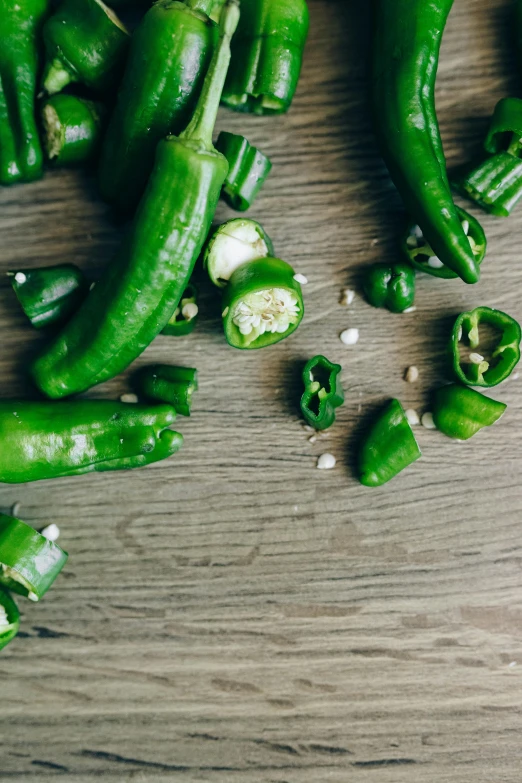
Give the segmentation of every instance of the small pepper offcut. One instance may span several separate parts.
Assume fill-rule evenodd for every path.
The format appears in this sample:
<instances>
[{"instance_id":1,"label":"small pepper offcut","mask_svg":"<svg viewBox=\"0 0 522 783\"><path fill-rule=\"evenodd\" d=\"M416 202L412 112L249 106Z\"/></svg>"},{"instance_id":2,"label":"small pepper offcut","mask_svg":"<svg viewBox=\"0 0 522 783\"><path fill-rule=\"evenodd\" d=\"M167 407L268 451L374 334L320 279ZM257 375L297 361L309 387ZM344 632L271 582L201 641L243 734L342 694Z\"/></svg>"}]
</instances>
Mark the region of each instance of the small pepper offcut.
<instances>
[{"instance_id":1,"label":"small pepper offcut","mask_svg":"<svg viewBox=\"0 0 522 783\"><path fill-rule=\"evenodd\" d=\"M381 486L389 481L410 465L421 457L421 452L405 412L400 402L395 399L390 401L372 424L371 428L362 443L359 454L359 462L360 480L363 485L370 487Z\"/></svg>"},{"instance_id":2,"label":"small pepper offcut","mask_svg":"<svg viewBox=\"0 0 522 783\"><path fill-rule=\"evenodd\" d=\"M304 391L300 402L301 412L308 425L317 430L323 430L329 428L334 423L336 416L336 409L344 404L344 392L340 376L342 369L340 365L332 363L325 356L317 355L309 360L304 367L302 376L304 387Z\"/></svg>"},{"instance_id":3,"label":"small pepper offcut","mask_svg":"<svg viewBox=\"0 0 522 783\"><path fill-rule=\"evenodd\" d=\"M229 169L223 188L222 195L225 201L236 211L245 211L250 208L263 186L272 168L272 163L260 150L250 144L248 140L242 136L222 131L219 136L215 148L225 156L229 164Z\"/></svg>"},{"instance_id":4,"label":"small pepper offcut","mask_svg":"<svg viewBox=\"0 0 522 783\"><path fill-rule=\"evenodd\" d=\"M133 384L137 393L152 401L167 403L173 406L177 413L184 416L191 416L192 399L194 392L198 390L197 370L193 368L180 367L163 364L156 364L143 367L134 375Z\"/></svg>"},{"instance_id":5,"label":"small pepper offcut","mask_svg":"<svg viewBox=\"0 0 522 783\"><path fill-rule=\"evenodd\" d=\"M434 393L433 418L437 429L449 437L464 441L472 437L484 427L490 426L500 419L507 407L505 404L491 399L471 388L455 384L450 384L439 389Z\"/></svg>"},{"instance_id":6,"label":"small pepper offcut","mask_svg":"<svg viewBox=\"0 0 522 783\"><path fill-rule=\"evenodd\" d=\"M377 264L369 267L364 273L363 288L369 303L378 308L385 308L394 313L401 313L414 305L415 291L415 272L411 265L404 263L398 263L393 265L383 264Z\"/></svg>"}]
</instances>

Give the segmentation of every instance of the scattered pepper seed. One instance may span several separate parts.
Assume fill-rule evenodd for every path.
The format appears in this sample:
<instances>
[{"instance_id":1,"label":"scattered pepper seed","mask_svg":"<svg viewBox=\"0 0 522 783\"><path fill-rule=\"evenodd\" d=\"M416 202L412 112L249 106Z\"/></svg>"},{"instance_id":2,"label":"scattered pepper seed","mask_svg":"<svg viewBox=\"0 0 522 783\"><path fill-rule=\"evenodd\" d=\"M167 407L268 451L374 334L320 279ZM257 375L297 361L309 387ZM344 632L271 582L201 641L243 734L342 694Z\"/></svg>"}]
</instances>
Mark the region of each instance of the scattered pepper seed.
<instances>
[{"instance_id":1,"label":"scattered pepper seed","mask_svg":"<svg viewBox=\"0 0 522 783\"><path fill-rule=\"evenodd\" d=\"M14 277L15 281L19 284L21 284L25 283L27 279L26 275L22 272L17 272Z\"/></svg>"},{"instance_id":2,"label":"scattered pepper seed","mask_svg":"<svg viewBox=\"0 0 522 783\"><path fill-rule=\"evenodd\" d=\"M407 409L405 412L406 417L411 427L412 426L416 426L420 424L420 419L418 414L416 410L412 409Z\"/></svg>"},{"instance_id":3,"label":"scattered pepper seed","mask_svg":"<svg viewBox=\"0 0 522 783\"><path fill-rule=\"evenodd\" d=\"M474 352L469 354L469 358L472 363L477 365L484 361L484 357L478 353Z\"/></svg>"},{"instance_id":4,"label":"scattered pepper seed","mask_svg":"<svg viewBox=\"0 0 522 783\"><path fill-rule=\"evenodd\" d=\"M13 517L17 517L20 512L21 504L18 500L12 505L11 510L11 514Z\"/></svg>"},{"instance_id":5,"label":"scattered pepper seed","mask_svg":"<svg viewBox=\"0 0 522 783\"><path fill-rule=\"evenodd\" d=\"M45 538L52 542L57 541L60 535L60 528L54 523L52 523L47 526L43 528L39 531Z\"/></svg>"},{"instance_id":6,"label":"scattered pepper seed","mask_svg":"<svg viewBox=\"0 0 522 783\"><path fill-rule=\"evenodd\" d=\"M442 268L445 264L436 256L430 256L427 263L431 268L438 269Z\"/></svg>"},{"instance_id":7,"label":"scattered pepper seed","mask_svg":"<svg viewBox=\"0 0 522 783\"><path fill-rule=\"evenodd\" d=\"M347 306L351 305L353 303L355 296L355 291L351 289L346 288L341 290L339 302L340 305Z\"/></svg>"},{"instance_id":8,"label":"scattered pepper seed","mask_svg":"<svg viewBox=\"0 0 522 783\"><path fill-rule=\"evenodd\" d=\"M333 469L336 464L336 460L334 456L330 453L326 453L321 455L318 459L317 464L317 468L321 470L326 470Z\"/></svg>"},{"instance_id":9,"label":"scattered pepper seed","mask_svg":"<svg viewBox=\"0 0 522 783\"><path fill-rule=\"evenodd\" d=\"M122 394L119 399L123 403L137 403L138 401L138 397L136 394L132 393L125 393L127 394Z\"/></svg>"},{"instance_id":10,"label":"scattered pepper seed","mask_svg":"<svg viewBox=\"0 0 522 783\"><path fill-rule=\"evenodd\" d=\"M407 368L405 375L405 381L409 383L415 383L419 378L419 372L417 366L411 366Z\"/></svg>"},{"instance_id":11,"label":"scattered pepper seed","mask_svg":"<svg viewBox=\"0 0 522 783\"><path fill-rule=\"evenodd\" d=\"M194 303L189 302L182 307L182 313L183 317L187 320L193 320L197 315L199 311L198 306Z\"/></svg>"},{"instance_id":12,"label":"scattered pepper seed","mask_svg":"<svg viewBox=\"0 0 522 783\"><path fill-rule=\"evenodd\" d=\"M350 328L343 331L340 335L340 339L342 343L349 346L354 345L358 342L360 334L359 329L355 328Z\"/></svg>"},{"instance_id":13,"label":"scattered pepper seed","mask_svg":"<svg viewBox=\"0 0 522 783\"><path fill-rule=\"evenodd\" d=\"M317 435L312 435L308 440L309 443L313 445L314 444L317 442Z\"/></svg>"},{"instance_id":14,"label":"scattered pepper seed","mask_svg":"<svg viewBox=\"0 0 522 783\"><path fill-rule=\"evenodd\" d=\"M228 315L229 311L229 308L228 305L222 313L222 317L224 318Z\"/></svg>"},{"instance_id":15,"label":"scattered pepper seed","mask_svg":"<svg viewBox=\"0 0 522 783\"><path fill-rule=\"evenodd\" d=\"M424 428L433 430L437 428L436 427L433 417L433 413L428 411L423 414L421 420L422 425Z\"/></svg>"},{"instance_id":16,"label":"scattered pepper seed","mask_svg":"<svg viewBox=\"0 0 522 783\"><path fill-rule=\"evenodd\" d=\"M298 273L293 276L293 279L297 282L302 285L306 285L308 283L308 279L302 274Z\"/></svg>"},{"instance_id":17,"label":"scattered pepper seed","mask_svg":"<svg viewBox=\"0 0 522 783\"><path fill-rule=\"evenodd\" d=\"M401 312L404 314L415 312L417 310L416 306L412 306L408 308L407 308Z\"/></svg>"}]
</instances>

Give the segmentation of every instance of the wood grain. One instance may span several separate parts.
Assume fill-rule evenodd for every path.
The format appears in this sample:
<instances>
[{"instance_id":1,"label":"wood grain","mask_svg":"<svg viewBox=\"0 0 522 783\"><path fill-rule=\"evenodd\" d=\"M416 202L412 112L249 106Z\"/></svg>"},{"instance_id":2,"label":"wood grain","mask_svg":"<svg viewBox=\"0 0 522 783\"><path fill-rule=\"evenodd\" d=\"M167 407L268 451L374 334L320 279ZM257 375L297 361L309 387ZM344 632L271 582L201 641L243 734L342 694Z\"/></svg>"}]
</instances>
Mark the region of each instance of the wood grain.
<instances>
[{"instance_id":1,"label":"wood grain","mask_svg":"<svg viewBox=\"0 0 522 783\"><path fill-rule=\"evenodd\" d=\"M424 458L387 487L367 491L353 477L353 450L362 421L375 405L393 395L420 412L429 408L429 393L444 377L444 351L452 317L480 303L499 307L521 319L522 209L506 222L481 215L490 243L479 286L419 277L416 313L398 316L370 308L360 296L349 309L337 305L342 286L359 287L360 268L375 261L397 259L397 237L405 215L375 148L368 112L368 35L366 2L311 0L312 27L300 91L290 114L273 120L221 114L220 127L244 132L273 158L275 169L253 213L272 235L278 253L308 277L305 323L293 338L272 349L248 354L227 348L219 329L219 303L209 286L204 286L202 324L193 336L177 340L162 337L139 359L196 364L202 382L191 421L179 420L187 444L173 460L130 474L108 474L0 489L0 508L21 501L20 516L36 526L56 520L71 562L43 604L24 606L22 633L0 656L0 779L16 783L60 777L75 783L95 780L257 783L415 783L501 783L521 780L522 558L521 380L511 380L494 391L510 407L502 421L467 444L453 443L434 431L418 431ZM457 0L445 35L438 84L438 110L451 167L477 154L494 104L503 95L521 93L510 37L509 0ZM74 260L94 276L120 241L89 176L62 172L49 174L41 183L0 192L1 269ZM302 361L319 351L342 363L347 399L330 434L310 445L297 411ZM5 281L0 291L2 395L33 395L23 372L42 340L25 325ZM351 325L360 328L360 343L350 349L339 343L338 332ZM93 392L112 398L129 388L123 376ZM316 457L327 450L339 459L334 471L316 471ZM404 383L403 370L414 363L421 371L418 384Z\"/></svg>"}]
</instances>

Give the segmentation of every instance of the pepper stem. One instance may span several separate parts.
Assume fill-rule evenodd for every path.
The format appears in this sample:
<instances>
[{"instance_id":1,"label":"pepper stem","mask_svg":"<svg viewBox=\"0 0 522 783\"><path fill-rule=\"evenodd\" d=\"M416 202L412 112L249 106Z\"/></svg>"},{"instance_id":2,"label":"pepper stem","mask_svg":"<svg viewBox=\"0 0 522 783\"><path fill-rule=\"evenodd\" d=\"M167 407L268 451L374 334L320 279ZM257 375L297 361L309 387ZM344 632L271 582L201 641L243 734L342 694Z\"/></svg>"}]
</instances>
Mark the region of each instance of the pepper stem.
<instances>
[{"instance_id":1,"label":"pepper stem","mask_svg":"<svg viewBox=\"0 0 522 783\"><path fill-rule=\"evenodd\" d=\"M185 140L198 141L209 150L213 150L212 135L216 121L222 93L230 62L231 56L230 43L239 21L240 12L238 0L227 0L222 12L220 20L220 37L204 82L202 91L192 118L186 129L178 137Z\"/></svg>"},{"instance_id":2,"label":"pepper stem","mask_svg":"<svg viewBox=\"0 0 522 783\"><path fill-rule=\"evenodd\" d=\"M205 14L210 17L212 11L216 0L185 0L186 5L193 10Z\"/></svg>"}]
</instances>

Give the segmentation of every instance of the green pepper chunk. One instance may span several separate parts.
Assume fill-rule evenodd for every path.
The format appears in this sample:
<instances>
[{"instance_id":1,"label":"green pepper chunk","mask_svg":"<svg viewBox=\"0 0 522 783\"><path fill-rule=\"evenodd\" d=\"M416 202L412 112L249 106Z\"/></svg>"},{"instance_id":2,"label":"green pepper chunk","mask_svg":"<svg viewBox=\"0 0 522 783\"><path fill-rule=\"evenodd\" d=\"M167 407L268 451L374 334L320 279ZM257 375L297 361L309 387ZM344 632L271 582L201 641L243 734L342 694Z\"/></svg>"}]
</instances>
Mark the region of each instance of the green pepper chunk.
<instances>
[{"instance_id":1,"label":"green pepper chunk","mask_svg":"<svg viewBox=\"0 0 522 783\"><path fill-rule=\"evenodd\" d=\"M498 310L487 307L478 307L471 311L465 312L458 316L452 331L450 347L454 372L463 384L480 387L492 387L507 379L520 359L520 345L522 338L522 331L518 322L510 316ZM476 351L481 345L480 324L487 324L500 331L500 337L488 360ZM468 362L463 362L459 351L464 337L467 341L471 350Z\"/></svg>"},{"instance_id":2,"label":"green pepper chunk","mask_svg":"<svg viewBox=\"0 0 522 783\"><path fill-rule=\"evenodd\" d=\"M180 367L163 364L156 364L141 368L135 375L133 383L137 393L151 400L167 403L173 406L177 413L184 416L191 416L192 395L198 388L197 370L193 368Z\"/></svg>"},{"instance_id":3,"label":"green pepper chunk","mask_svg":"<svg viewBox=\"0 0 522 783\"><path fill-rule=\"evenodd\" d=\"M242 349L258 349L277 343L292 334L298 327L304 315L304 307L301 286L295 279L295 273L291 266L282 260L274 258L267 258L244 263L234 271L223 293L222 306L222 313L225 336L231 346Z\"/></svg>"},{"instance_id":4,"label":"green pepper chunk","mask_svg":"<svg viewBox=\"0 0 522 783\"><path fill-rule=\"evenodd\" d=\"M76 311L88 292L88 284L81 270L73 264L64 264L55 266L20 270L8 272L13 290L25 314L33 326L38 329L63 323Z\"/></svg>"},{"instance_id":5,"label":"green pepper chunk","mask_svg":"<svg viewBox=\"0 0 522 783\"><path fill-rule=\"evenodd\" d=\"M236 211L246 211L251 207L264 184L272 168L272 163L260 150L253 146L245 137L227 132L221 132L216 143L216 148L226 157L229 164L229 171L223 189L222 195L225 201Z\"/></svg>"},{"instance_id":6,"label":"green pepper chunk","mask_svg":"<svg viewBox=\"0 0 522 783\"><path fill-rule=\"evenodd\" d=\"M307 423L316 430L323 430L329 428L334 423L336 416L336 409L344 404L344 393L340 376L342 369L340 365L332 363L325 356L317 355L308 361L303 370L303 378L304 390L300 404L302 414Z\"/></svg>"},{"instance_id":7,"label":"green pepper chunk","mask_svg":"<svg viewBox=\"0 0 522 783\"><path fill-rule=\"evenodd\" d=\"M39 63L39 39L42 25L50 6L50 0L18 0L14 2L2 0L0 6L0 184L7 185L22 181L31 181L43 176L43 157L35 114L36 81Z\"/></svg>"},{"instance_id":8,"label":"green pepper chunk","mask_svg":"<svg viewBox=\"0 0 522 783\"><path fill-rule=\"evenodd\" d=\"M132 213L139 203L154 165L157 143L170 134L178 135L191 117L216 45L217 27L197 6L196 0L186 4L172 0L158 0L146 14L133 35L127 65L119 91L117 103L110 120L103 144L99 170L99 184L102 197L120 213Z\"/></svg>"},{"instance_id":9,"label":"green pepper chunk","mask_svg":"<svg viewBox=\"0 0 522 783\"><path fill-rule=\"evenodd\" d=\"M363 288L369 303L375 307L387 309L395 313L401 313L413 305L415 294L415 270L407 263L398 263L393 265L383 264L375 264L365 270Z\"/></svg>"},{"instance_id":10,"label":"green pepper chunk","mask_svg":"<svg viewBox=\"0 0 522 783\"><path fill-rule=\"evenodd\" d=\"M454 187L462 195L470 199L487 212L498 217L508 217L522 196L522 159L506 152L499 152L465 173L454 180Z\"/></svg>"},{"instance_id":11,"label":"green pepper chunk","mask_svg":"<svg viewBox=\"0 0 522 783\"><path fill-rule=\"evenodd\" d=\"M401 403L394 398L376 419L362 444L359 455L360 480L363 485L371 487L380 486L388 482L406 468L421 457L421 452L418 445Z\"/></svg>"},{"instance_id":12,"label":"green pepper chunk","mask_svg":"<svg viewBox=\"0 0 522 783\"><path fill-rule=\"evenodd\" d=\"M49 161L54 164L62 166L79 164L90 162L98 150L102 135L105 112L105 108L103 104L82 99L72 95L60 94L55 95L44 101L41 107L41 117L43 133L43 142L44 150Z\"/></svg>"},{"instance_id":13,"label":"green pepper chunk","mask_svg":"<svg viewBox=\"0 0 522 783\"><path fill-rule=\"evenodd\" d=\"M272 241L262 226L256 220L235 218L220 225L211 236L207 244L203 261L204 266L212 282L219 288L224 288L235 270L246 262L273 256L274 250Z\"/></svg>"},{"instance_id":14,"label":"green pepper chunk","mask_svg":"<svg viewBox=\"0 0 522 783\"><path fill-rule=\"evenodd\" d=\"M241 0L241 19L232 49L232 62L223 93L223 103L233 110L263 115L281 114L289 110L298 84L309 26L309 14L306 0Z\"/></svg>"},{"instance_id":15,"label":"green pepper chunk","mask_svg":"<svg viewBox=\"0 0 522 783\"><path fill-rule=\"evenodd\" d=\"M6 647L13 638L17 635L19 628L20 613L16 604L10 595L8 591L0 587L0 650Z\"/></svg>"},{"instance_id":16,"label":"green pepper chunk","mask_svg":"<svg viewBox=\"0 0 522 783\"><path fill-rule=\"evenodd\" d=\"M193 332L197 324L199 311L198 302L198 293L196 287L190 282L183 294L179 305L160 334L171 336L184 336Z\"/></svg>"},{"instance_id":17,"label":"green pepper chunk","mask_svg":"<svg viewBox=\"0 0 522 783\"><path fill-rule=\"evenodd\" d=\"M493 154L505 151L512 155L520 157L522 150L522 99L509 97L499 100L495 108L484 144L486 151Z\"/></svg>"},{"instance_id":18,"label":"green pepper chunk","mask_svg":"<svg viewBox=\"0 0 522 783\"><path fill-rule=\"evenodd\" d=\"M210 229L228 167L227 160L212 147L212 134L219 106L221 91L230 58L230 41L237 23L239 12L236 0L229 0L222 13L221 34L193 119L179 137L169 137L158 144L155 166L134 221L117 257L109 266L77 312L33 366L33 376L38 387L50 398L59 398L85 390L122 372L154 339L165 327L178 306ZM161 0L154 8L163 8Z\"/></svg>"},{"instance_id":19,"label":"green pepper chunk","mask_svg":"<svg viewBox=\"0 0 522 783\"><path fill-rule=\"evenodd\" d=\"M490 426L500 419L507 407L505 404L491 399L471 388L454 384L437 389L434 396L433 414L434 422L438 430L449 437L461 440L468 440L484 427Z\"/></svg>"},{"instance_id":20,"label":"green pepper chunk","mask_svg":"<svg viewBox=\"0 0 522 783\"><path fill-rule=\"evenodd\" d=\"M0 584L9 589L34 601L39 601L50 588L66 563L68 556L56 543L50 541L24 522L16 518L0 514Z\"/></svg>"},{"instance_id":21,"label":"green pepper chunk","mask_svg":"<svg viewBox=\"0 0 522 783\"><path fill-rule=\"evenodd\" d=\"M43 88L49 94L58 93L71 83L79 82L98 92L104 92L114 88L122 73L130 39L128 31L113 11L101 0L62 0L60 6L44 25L43 34L47 57L43 80Z\"/></svg>"},{"instance_id":22,"label":"green pepper chunk","mask_svg":"<svg viewBox=\"0 0 522 783\"><path fill-rule=\"evenodd\" d=\"M61 403L4 401L0 403L0 482L13 484L93 472L137 468L168 458L179 450L183 442L182 436L169 428L176 418L174 409L169 405L157 406L137 405L97 400L81 400Z\"/></svg>"},{"instance_id":23,"label":"green pepper chunk","mask_svg":"<svg viewBox=\"0 0 522 783\"><path fill-rule=\"evenodd\" d=\"M401 249L404 256L415 269L443 279L455 279L459 276L442 262L428 243L418 225L410 223L406 230L401 243ZM485 256L487 247L487 241L485 233L479 222L471 215L458 206L456 209L462 228L477 264L481 264Z\"/></svg>"}]
</instances>

